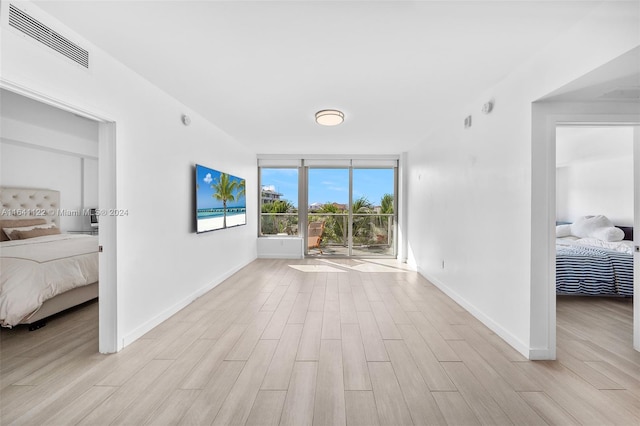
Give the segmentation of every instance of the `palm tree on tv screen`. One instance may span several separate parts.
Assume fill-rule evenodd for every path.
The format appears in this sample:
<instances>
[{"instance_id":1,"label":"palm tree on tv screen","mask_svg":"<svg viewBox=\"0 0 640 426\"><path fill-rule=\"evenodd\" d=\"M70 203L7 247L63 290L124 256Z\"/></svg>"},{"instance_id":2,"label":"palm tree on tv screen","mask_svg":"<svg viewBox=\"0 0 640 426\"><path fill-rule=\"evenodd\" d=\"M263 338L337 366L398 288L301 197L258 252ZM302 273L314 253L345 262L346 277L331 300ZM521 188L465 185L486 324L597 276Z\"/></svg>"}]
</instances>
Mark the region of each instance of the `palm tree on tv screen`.
<instances>
[{"instance_id":1,"label":"palm tree on tv screen","mask_svg":"<svg viewBox=\"0 0 640 426\"><path fill-rule=\"evenodd\" d=\"M235 198L233 194L238 184L237 181L230 180L229 175L225 173L221 173L219 179L215 178L211 188L217 191L212 195L214 198L223 202L223 228L227 227L226 223L227 203L229 201L235 201Z\"/></svg>"},{"instance_id":2,"label":"palm tree on tv screen","mask_svg":"<svg viewBox=\"0 0 640 426\"><path fill-rule=\"evenodd\" d=\"M245 196L246 194L246 186L245 182L247 182L243 179L238 183L237 181L237 186L236 186L238 193L237 191L236 197L237 195L237 200L240 200L240 198Z\"/></svg>"}]
</instances>

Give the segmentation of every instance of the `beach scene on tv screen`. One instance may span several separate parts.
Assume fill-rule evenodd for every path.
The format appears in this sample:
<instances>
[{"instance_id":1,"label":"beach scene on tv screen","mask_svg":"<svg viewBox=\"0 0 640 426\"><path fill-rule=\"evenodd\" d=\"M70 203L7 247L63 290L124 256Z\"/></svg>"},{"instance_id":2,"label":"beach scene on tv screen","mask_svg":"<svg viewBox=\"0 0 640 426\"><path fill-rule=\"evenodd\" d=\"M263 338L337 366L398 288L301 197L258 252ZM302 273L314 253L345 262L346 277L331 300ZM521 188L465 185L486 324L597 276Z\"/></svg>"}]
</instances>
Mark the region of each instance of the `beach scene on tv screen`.
<instances>
[{"instance_id":1,"label":"beach scene on tv screen","mask_svg":"<svg viewBox=\"0 0 640 426\"><path fill-rule=\"evenodd\" d=\"M238 177L196 164L196 208L197 232L202 232L232 227L246 224L246 205L245 180Z\"/></svg>"}]
</instances>

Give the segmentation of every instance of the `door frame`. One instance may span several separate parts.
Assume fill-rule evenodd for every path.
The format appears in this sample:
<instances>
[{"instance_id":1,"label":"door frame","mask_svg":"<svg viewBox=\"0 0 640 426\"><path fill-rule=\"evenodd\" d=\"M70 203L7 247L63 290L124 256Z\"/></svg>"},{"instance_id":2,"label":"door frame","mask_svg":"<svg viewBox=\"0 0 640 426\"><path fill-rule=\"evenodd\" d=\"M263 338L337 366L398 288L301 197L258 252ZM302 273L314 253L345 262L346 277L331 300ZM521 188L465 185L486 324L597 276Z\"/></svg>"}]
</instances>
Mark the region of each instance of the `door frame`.
<instances>
[{"instance_id":1,"label":"door frame","mask_svg":"<svg viewBox=\"0 0 640 426\"><path fill-rule=\"evenodd\" d=\"M634 257L634 295L640 295L640 193L640 125L633 126L634 164L634 243L633 241L634 249L633 255ZM636 298L633 305L634 309L633 318L634 318L633 335L633 346L636 351L640 351L640 299Z\"/></svg>"},{"instance_id":2,"label":"door frame","mask_svg":"<svg viewBox=\"0 0 640 426\"><path fill-rule=\"evenodd\" d=\"M98 199L100 209L116 209L116 122L103 114L79 107L68 102L0 77L0 88L51 106L89 119L97 122L99 127L98 142L99 155L98 162L99 173L98 180ZM100 218L99 244L103 249L99 256L99 353L111 353L116 352L123 346L118 346L120 331L118 326L117 291L117 270L116 266L117 254L117 228L116 217L107 215Z\"/></svg>"},{"instance_id":3,"label":"door frame","mask_svg":"<svg viewBox=\"0 0 640 426\"><path fill-rule=\"evenodd\" d=\"M556 190L556 129L557 125L578 124L611 125L623 125L634 126L640 124L640 116L636 103L533 102L532 107L531 233L530 340L529 359L535 360L556 359L556 335L555 244ZM634 308L634 346L637 350L640 325L639 310ZM640 295L638 282L634 279L634 293ZM637 167L635 167L635 188L639 188ZM634 220L638 221L636 204L635 210L636 216ZM636 157L635 164L639 161Z\"/></svg>"},{"instance_id":4,"label":"door frame","mask_svg":"<svg viewBox=\"0 0 640 426\"><path fill-rule=\"evenodd\" d=\"M346 170L348 174L348 189L347 234L347 254L343 256L310 255L309 252L308 244L304 244L304 257L317 258L334 258L351 257L352 245L351 237L352 229L352 168L351 164L347 165L333 166L309 166L303 161L302 167L304 178L304 190L299 192L300 198L299 204L306 206L305 212L300 211L299 223L304 223L305 241L308 241L308 235L309 213L308 209L309 203L309 170L314 169L327 170L331 169L338 170Z\"/></svg>"}]
</instances>

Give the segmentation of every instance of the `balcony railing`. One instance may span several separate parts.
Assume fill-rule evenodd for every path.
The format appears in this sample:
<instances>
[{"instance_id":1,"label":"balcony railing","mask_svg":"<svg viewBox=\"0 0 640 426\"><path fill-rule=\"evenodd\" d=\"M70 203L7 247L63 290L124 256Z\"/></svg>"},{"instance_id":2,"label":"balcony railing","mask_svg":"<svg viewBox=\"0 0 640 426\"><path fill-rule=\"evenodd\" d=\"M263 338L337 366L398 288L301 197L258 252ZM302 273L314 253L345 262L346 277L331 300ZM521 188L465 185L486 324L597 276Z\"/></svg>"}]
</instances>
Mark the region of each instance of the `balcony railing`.
<instances>
[{"instance_id":1,"label":"balcony railing","mask_svg":"<svg viewBox=\"0 0 640 426\"><path fill-rule=\"evenodd\" d=\"M293 236L298 235L298 215L297 211L292 213L261 213L260 219L261 221L260 225L261 235L265 236L274 235L289 235Z\"/></svg>"},{"instance_id":2,"label":"balcony railing","mask_svg":"<svg viewBox=\"0 0 640 426\"><path fill-rule=\"evenodd\" d=\"M352 244L353 254L372 254L395 255L395 223L393 214L372 214L352 214L353 239ZM322 221L324 226L319 252L346 255L349 247L348 234L349 215L345 213L329 213L311 212L308 216L308 223ZM265 236L276 235L299 235L298 220L298 213L261 213L261 235Z\"/></svg>"},{"instance_id":3,"label":"balcony railing","mask_svg":"<svg viewBox=\"0 0 640 426\"><path fill-rule=\"evenodd\" d=\"M357 214L353 213L352 218L353 248L372 247L392 247L394 234L394 214ZM348 247L348 225L349 215L345 213L309 213L309 222L320 221L325 221L321 247L339 246Z\"/></svg>"}]
</instances>

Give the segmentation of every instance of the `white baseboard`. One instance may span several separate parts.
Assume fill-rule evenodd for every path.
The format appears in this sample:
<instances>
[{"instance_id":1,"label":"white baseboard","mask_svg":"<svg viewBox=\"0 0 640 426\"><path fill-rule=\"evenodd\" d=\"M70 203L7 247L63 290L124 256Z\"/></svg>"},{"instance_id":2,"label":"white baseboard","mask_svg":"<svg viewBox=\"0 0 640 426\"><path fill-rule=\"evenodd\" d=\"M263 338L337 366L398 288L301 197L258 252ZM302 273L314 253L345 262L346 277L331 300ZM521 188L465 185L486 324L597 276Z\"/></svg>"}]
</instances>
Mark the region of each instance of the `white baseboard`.
<instances>
[{"instance_id":1,"label":"white baseboard","mask_svg":"<svg viewBox=\"0 0 640 426\"><path fill-rule=\"evenodd\" d=\"M417 272L443 292L475 317L521 354L528 359L548 359L546 358L532 358L532 350L525 344L516 337L478 309L472 304L458 294L436 278L430 276L421 268L417 268ZM543 355L542 350L536 351L537 356Z\"/></svg>"},{"instance_id":2,"label":"white baseboard","mask_svg":"<svg viewBox=\"0 0 640 426\"><path fill-rule=\"evenodd\" d=\"M529 351L529 355L528 359L531 360L555 360L556 356L552 354L551 353L548 348L543 348L545 349L530 349Z\"/></svg>"},{"instance_id":3,"label":"white baseboard","mask_svg":"<svg viewBox=\"0 0 640 426\"><path fill-rule=\"evenodd\" d=\"M255 260L255 257L246 262L235 267L218 277L213 281L202 287L185 298L166 309L158 315L142 324L134 330L123 337L121 345L117 350L119 351L132 343L157 326L203 295L211 290L231 276Z\"/></svg>"}]
</instances>

